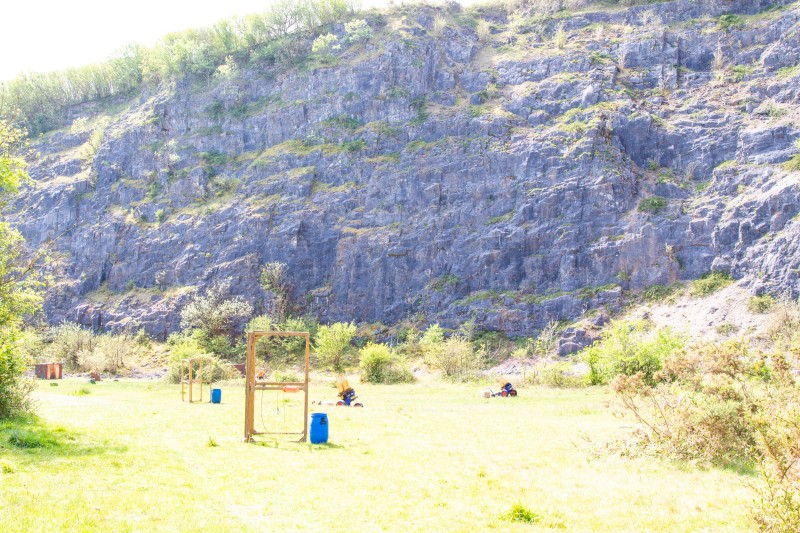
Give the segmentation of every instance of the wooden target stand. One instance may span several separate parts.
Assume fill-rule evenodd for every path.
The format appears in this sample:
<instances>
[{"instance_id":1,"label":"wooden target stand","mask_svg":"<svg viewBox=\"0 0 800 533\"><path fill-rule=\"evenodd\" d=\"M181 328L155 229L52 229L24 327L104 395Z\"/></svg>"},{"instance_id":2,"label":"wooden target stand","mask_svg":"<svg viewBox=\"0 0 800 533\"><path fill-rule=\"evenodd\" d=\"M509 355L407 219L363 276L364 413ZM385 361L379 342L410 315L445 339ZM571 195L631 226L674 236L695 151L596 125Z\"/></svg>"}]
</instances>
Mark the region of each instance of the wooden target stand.
<instances>
[{"instance_id":1,"label":"wooden target stand","mask_svg":"<svg viewBox=\"0 0 800 533\"><path fill-rule=\"evenodd\" d=\"M244 442L254 442L253 435L300 435L299 442L306 442L308 433L309 393L309 369L310 337L309 332L265 331L248 332L246 358L245 393L245 409ZM257 381L256 374L255 350L257 341L264 337L305 337L305 369L303 382L279 382ZM304 423L302 432L256 432L254 427L255 390L271 390L289 392L304 392Z\"/></svg>"},{"instance_id":2,"label":"wooden target stand","mask_svg":"<svg viewBox=\"0 0 800 533\"><path fill-rule=\"evenodd\" d=\"M208 384L209 392L209 401L211 401L211 396L213 368L213 363L206 357L196 357L198 358L181 359L181 371L180 375L181 381L181 399L185 402L185 386L188 385L188 400L190 404L197 401L203 402L203 389L205 384ZM194 384L200 384L200 393L199 400L193 399L193 394ZM195 363L199 363L199 371L197 376L193 375L193 368ZM208 373L203 373L205 368ZM204 366L205 362L209 365Z\"/></svg>"}]
</instances>

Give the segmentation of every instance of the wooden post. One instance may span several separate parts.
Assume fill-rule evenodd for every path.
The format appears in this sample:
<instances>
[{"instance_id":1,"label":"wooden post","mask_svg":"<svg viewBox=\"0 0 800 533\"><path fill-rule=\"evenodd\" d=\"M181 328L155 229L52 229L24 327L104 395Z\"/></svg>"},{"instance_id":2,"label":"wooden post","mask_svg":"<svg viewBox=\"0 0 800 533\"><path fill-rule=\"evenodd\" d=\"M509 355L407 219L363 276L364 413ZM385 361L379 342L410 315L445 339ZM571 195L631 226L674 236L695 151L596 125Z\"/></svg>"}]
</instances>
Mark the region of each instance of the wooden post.
<instances>
[{"instance_id":1,"label":"wooden post","mask_svg":"<svg viewBox=\"0 0 800 533\"><path fill-rule=\"evenodd\" d=\"M253 435L254 413L254 390L255 362L254 351L255 337L254 333L250 332L247 339L246 358L245 387L245 419L244 438L245 442L251 442Z\"/></svg>"},{"instance_id":2,"label":"wooden post","mask_svg":"<svg viewBox=\"0 0 800 533\"><path fill-rule=\"evenodd\" d=\"M189 396L189 403L193 403L193 361L190 359L188 363L189 368L188 372L189 372L188 376Z\"/></svg>"},{"instance_id":3,"label":"wooden post","mask_svg":"<svg viewBox=\"0 0 800 533\"><path fill-rule=\"evenodd\" d=\"M305 335L305 383L304 388L305 394L304 417L304 424L303 435L300 441L305 442L307 441L308 431L309 383L309 366L310 344L310 335L307 331Z\"/></svg>"}]
</instances>

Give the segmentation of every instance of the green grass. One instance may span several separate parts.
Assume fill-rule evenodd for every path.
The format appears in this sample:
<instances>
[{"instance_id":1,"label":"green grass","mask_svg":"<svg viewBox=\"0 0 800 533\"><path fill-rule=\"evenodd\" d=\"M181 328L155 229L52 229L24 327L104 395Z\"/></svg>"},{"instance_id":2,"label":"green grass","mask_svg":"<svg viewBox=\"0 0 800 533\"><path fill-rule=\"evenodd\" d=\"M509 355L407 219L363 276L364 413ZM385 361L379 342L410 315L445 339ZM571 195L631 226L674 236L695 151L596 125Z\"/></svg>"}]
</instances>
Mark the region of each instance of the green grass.
<instances>
[{"instance_id":1,"label":"green grass","mask_svg":"<svg viewBox=\"0 0 800 533\"><path fill-rule=\"evenodd\" d=\"M660 196L651 196L641 200L638 206L638 211L654 214L659 214L665 210L668 204L668 200Z\"/></svg>"},{"instance_id":2,"label":"green grass","mask_svg":"<svg viewBox=\"0 0 800 533\"><path fill-rule=\"evenodd\" d=\"M748 309L752 312L758 314L762 314L771 310L775 304L775 300L770 294L765 294L763 295L751 297L748 301Z\"/></svg>"},{"instance_id":3,"label":"green grass","mask_svg":"<svg viewBox=\"0 0 800 533\"><path fill-rule=\"evenodd\" d=\"M749 531L747 478L730 470L707 469L643 458L628 459L594 452L595 446L630 430L634 421L615 418L605 405L611 396L603 389L558 390L522 387L516 399L480 399L478 386L424 381L415 385L367 386L352 380L365 409L324 407L330 418L329 444L316 446L271 439L261 445L243 444L243 388L239 385L223 385L222 405L181 403L178 386L149 382L99 382L88 397L74 395L86 382L66 379L58 389L40 385L36 393L41 421L33 425L21 421L0 426L0 522L5 533L39 531L271 531L302 530L479 531L526 527L580 531ZM265 418L280 431L283 417L275 415L275 393L264 394ZM311 399L335 398L335 389L318 377L312 382ZM50 444L28 448L9 444L9 436L21 431L36 434L32 441ZM277 397L279 408L300 400L299 395L287 395L290 403L282 403L282 394ZM260 429L261 396L256 397L256 427Z\"/></svg>"},{"instance_id":4,"label":"green grass","mask_svg":"<svg viewBox=\"0 0 800 533\"><path fill-rule=\"evenodd\" d=\"M706 296L733 283L734 279L728 272L715 271L707 273L692 282L690 290L690 295L699 297Z\"/></svg>"}]
</instances>

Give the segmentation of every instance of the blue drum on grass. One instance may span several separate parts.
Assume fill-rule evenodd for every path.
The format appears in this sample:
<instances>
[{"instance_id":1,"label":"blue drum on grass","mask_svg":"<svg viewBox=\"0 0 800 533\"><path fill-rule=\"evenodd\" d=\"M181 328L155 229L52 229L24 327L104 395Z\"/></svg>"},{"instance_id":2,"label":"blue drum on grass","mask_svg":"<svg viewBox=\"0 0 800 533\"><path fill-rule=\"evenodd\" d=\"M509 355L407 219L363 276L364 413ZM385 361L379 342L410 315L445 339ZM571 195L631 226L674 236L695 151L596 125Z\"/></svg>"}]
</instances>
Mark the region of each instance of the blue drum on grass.
<instances>
[{"instance_id":1,"label":"blue drum on grass","mask_svg":"<svg viewBox=\"0 0 800 533\"><path fill-rule=\"evenodd\" d=\"M314 444L326 443L328 439L329 429L327 414L323 413L313 413L311 417L310 438L310 442Z\"/></svg>"},{"instance_id":2,"label":"blue drum on grass","mask_svg":"<svg viewBox=\"0 0 800 533\"><path fill-rule=\"evenodd\" d=\"M220 404L221 402L221 389L216 388L211 390L211 402L215 404Z\"/></svg>"}]
</instances>

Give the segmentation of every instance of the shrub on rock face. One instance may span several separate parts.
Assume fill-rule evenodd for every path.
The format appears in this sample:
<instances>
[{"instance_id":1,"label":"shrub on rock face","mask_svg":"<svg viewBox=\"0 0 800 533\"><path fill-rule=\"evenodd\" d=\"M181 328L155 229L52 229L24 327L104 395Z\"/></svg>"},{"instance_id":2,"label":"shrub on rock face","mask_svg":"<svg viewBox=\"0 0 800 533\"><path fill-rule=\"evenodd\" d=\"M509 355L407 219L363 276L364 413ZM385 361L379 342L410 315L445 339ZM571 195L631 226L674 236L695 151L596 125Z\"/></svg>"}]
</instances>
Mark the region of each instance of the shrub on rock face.
<instances>
[{"instance_id":1,"label":"shrub on rock face","mask_svg":"<svg viewBox=\"0 0 800 533\"><path fill-rule=\"evenodd\" d=\"M362 19L357 19L345 24L346 40L351 43L365 44L372 37L373 33L372 28Z\"/></svg>"},{"instance_id":2,"label":"shrub on rock face","mask_svg":"<svg viewBox=\"0 0 800 533\"><path fill-rule=\"evenodd\" d=\"M668 204L668 199L658 196L651 196L640 201L638 208L639 211L653 214L658 214L664 211Z\"/></svg>"},{"instance_id":3,"label":"shrub on rock face","mask_svg":"<svg viewBox=\"0 0 800 533\"><path fill-rule=\"evenodd\" d=\"M756 296L751 298L748 302L748 308L751 312L760 314L768 312L774 306L775 302L774 298L770 295L766 295Z\"/></svg>"},{"instance_id":4,"label":"shrub on rock face","mask_svg":"<svg viewBox=\"0 0 800 533\"><path fill-rule=\"evenodd\" d=\"M731 284L734 280L730 273L719 271L707 273L700 278L692 282L690 291L691 295L700 297L709 295L724 287Z\"/></svg>"}]
</instances>

